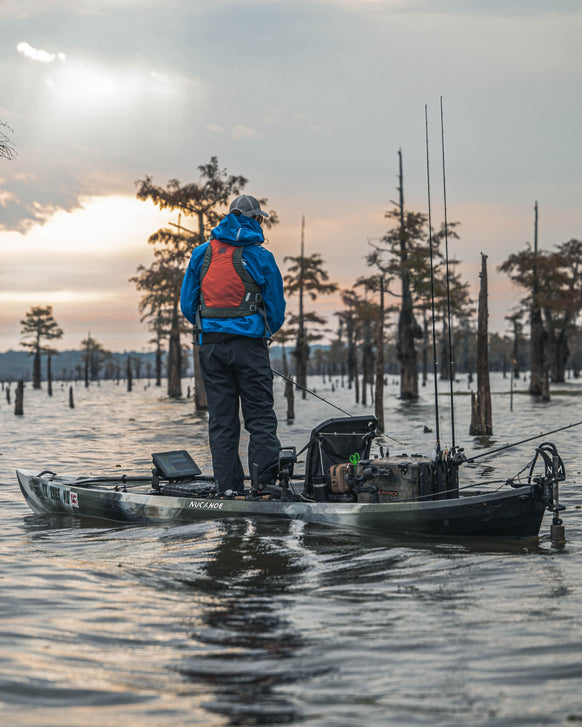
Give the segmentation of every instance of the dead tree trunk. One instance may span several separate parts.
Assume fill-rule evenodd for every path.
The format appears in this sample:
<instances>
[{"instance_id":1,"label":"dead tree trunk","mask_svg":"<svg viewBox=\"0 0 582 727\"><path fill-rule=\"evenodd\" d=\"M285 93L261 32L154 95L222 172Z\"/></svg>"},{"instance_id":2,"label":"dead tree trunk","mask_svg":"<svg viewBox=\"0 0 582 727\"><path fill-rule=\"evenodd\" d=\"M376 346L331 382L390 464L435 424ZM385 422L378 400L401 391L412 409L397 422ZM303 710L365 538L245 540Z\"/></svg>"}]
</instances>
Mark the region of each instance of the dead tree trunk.
<instances>
[{"instance_id":1,"label":"dead tree trunk","mask_svg":"<svg viewBox=\"0 0 582 727\"><path fill-rule=\"evenodd\" d=\"M155 373L156 381L155 385L161 388L162 370L162 352L161 345L158 339L156 347L155 360Z\"/></svg>"},{"instance_id":2,"label":"dead tree trunk","mask_svg":"<svg viewBox=\"0 0 582 727\"><path fill-rule=\"evenodd\" d=\"M477 376L478 390L477 395L471 392L471 420L469 435L489 435L493 434L492 425L492 415L488 352L488 314L487 269L486 264L487 256L481 253L481 261L480 286L478 310L477 353Z\"/></svg>"},{"instance_id":3,"label":"dead tree trunk","mask_svg":"<svg viewBox=\"0 0 582 727\"><path fill-rule=\"evenodd\" d=\"M172 319L169 340L169 344L167 369L167 390L169 398L182 398L181 376L182 374L182 357L177 302L175 302L172 313Z\"/></svg>"},{"instance_id":4,"label":"dead tree trunk","mask_svg":"<svg viewBox=\"0 0 582 727\"><path fill-rule=\"evenodd\" d=\"M33 374L32 381L34 389L41 389L41 358L40 349L37 343L37 347L34 354L33 363Z\"/></svg>"},{"instance_id":5,"label":"dead tree trunk","mask_svg":"<svg viewBox=\"0 0 582 727\"><path fill-rule=\"evenodd\" d=\"M52 359L50 351L47 355L47 393L49 396L53 396L52 379Z\"/></svg>"},{"instance_id":6,"label":"dead tree trunk","mask_svg":"<svg viewBox=\"0 0 582 727\"><path fill-rule=\"evenodd\" d=\"M208 410L207 396L202 377L200 361L200 346L198 342L198 335L196 332L194 335L193 357L194 373L194 397L195 411L200 412Z\"/></svg>"},{"instance_id":7,"label":"dead tree trunk","mask_svg":"<svg viewBox=\"0 0 582 727\"><path fill-rule=\"evenodd\" d=\"M18 381L15 396L15 405L14 414L18 416L23 416L23 405L24 383L22 379Z\"/></svg>"},{"instance_id":8,"label":"dead tree trunk","mask_svg":"<svg viewBox=\"0 0 582 727\"><path fill-rule=\"evenodd\" d=\"M402 300L398 323L398 340L397 353L400 366L400 398L407 400L418 400L418 385L417 356L415 338L419 336L419 329L414 316L412 297L410 287L410 273L408 267L408 255L407 234L405 222L402 162L402 153L399 149L399 198L400 220L400 272L402 296Z\"/></svg>"},{"instance_id":9,"label":"dead tree trunk","mask_svg":"<svg viewBox=\"0 0 582 727\"><path fill-rule=\"evenodd\" d=\"M87 337L87 341L86 346L85 353L84 372L85 388L88 388L90 384L89 377L90 355L90 345L91 337L89 332Z\"/></svg>"},{"instance_id":10,"label":"dead tree trunk","mask_svg":"<svg viewBox=\"0 0 582 727\"><path fill-rule=\"evenodd\" d=\"M132 375L132 371L131 356L128 355L126 362L126 369L127 387L127 391L130 392L132 391L132 382L133 384Z\"/></svg>"},{"instance_id":11,"label":"dead tree trunk","mask_svg":"<svg viewBox=\"0 0 582 727\"><path fill-rule=\"evenodd\" d=\"M532 304L530 316L530 373L531 371L529 393L540 397L549 402L549 374L548 370L546 336L539 301L539 284L536 260L538 249L538 206L536 201L534 209L535 213L534 238L534 264L532 272L533 276L532 295Z\"/></svg>"},{"instance_id":12,"label":"dead tree trunk","mask_svg":"<svg viewBox=\"0 0 582 727\"><path fill-rule=\"evenodd\" d=\"M429 338L429 327L426 307L423 310L423 332L422 355L421 368L422 366L422 387L426 386L428 379L428 360Z\"/></svg>"},{"instance_id":13,"label":"dead tree trunk","mask_svg":"<svg viewBox=\"0 0 582 727\"><path fill-rule=\"evenodd\" d=\"M294 390L295 388L291 380L289 373L286 352L285 348L283 343L282 348L282 363L283 373L285 377L284 394L287 401L287 422L289 423L295 420L294 403Z\"/></svg>"},{"instance_id":14,"label":"dead tree trunk","mask_svg":"<svg viewBox=\"0 0 582 727\"><path fill-rule=\"evenodd\" d=\"M352 321L348 321L347 326L347 365L348 385L348 389L351 389L355 379L356 359L356 354L354 340L354 325Z\"/></svg>"}]
</instances>

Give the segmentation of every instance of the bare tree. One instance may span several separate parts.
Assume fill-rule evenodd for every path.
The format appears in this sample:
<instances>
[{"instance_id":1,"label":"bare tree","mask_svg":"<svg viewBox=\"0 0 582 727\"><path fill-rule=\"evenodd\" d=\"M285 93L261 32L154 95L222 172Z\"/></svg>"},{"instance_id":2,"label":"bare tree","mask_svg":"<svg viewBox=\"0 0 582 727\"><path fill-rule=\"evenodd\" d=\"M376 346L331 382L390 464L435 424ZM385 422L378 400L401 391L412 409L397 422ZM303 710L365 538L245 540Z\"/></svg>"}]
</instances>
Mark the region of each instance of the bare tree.
<instances>
[{"instance_id":1,"label":"bare tree","mask_svg":"<svg viewBox=\"0 0 582 727\"><path fill-rule=\"evenodd\" d=\"M107 360L111 358L111 352L105 349L103 345L95 339L88 333L87 338L81 341L82 353L81 355L84 367L85 387L89 387L90 382L98 379L104 364Z\"/></svg>"},{"instance_id":2,"label":"bare tree","mask_svg":"<svg viewBox=\"0 0 582 727\"><path fill-rule=\"evenodd\" d=\"M21 335L23 339L20 344L24 347L28 348L33 356L33 388L41 389L41 353L49 355L55 353L54 349L43 345L43 341L53 340L62 338L63 332L54 318L52 312L52 306L34 306L25 315L25 319L20 321L22 326ZM49 382L49 393L52 393L51 387Z\"/></svg>"},{"instance_id":3,"label":"bare tree","mask_svg":"<svg viewBox=\"0 0 582 727\"><path fill-rule=\"evenodd\" d=\"M297 294L298 298L298 316L290 316L291 325L297 325L297 338L295 352L297 383L306 388L307 382L307 363L309 355L309 340L317 340L321 337L308 330L307 322L321 326L326 323L325 319L315 313L305 311L304 300L306 295L314 302L320 294L331 294L337 290L337 284L328 282L329 276L323 265L323 261L320 254L316 253L306 256L304 250L304 240L305 220L303 216L301 231L301 247L300 255L296 257L290 256L285 257L285 262L290 262L287 274L284 277L286 293L290 296ZM305 388L302 396L305 398Z\"/></svg>"},{"instance_id":4,"label":"bare tree","mask_svg":"<svg viewBox=\"0 0 582 727\"><path fill-rule=\"evenodd\" d=\"M11 141L7 135L4 130L13 131L5 122L0 122L0 158L4 158L10 160L16 156L16 152L14 147Z\"/></svg>"},{"instance_id":5,"label":"bare tree","mask_svg":"<svg viewBox=\"0 0 582 727\"><path fill-rule=\"evenodd\" d=\"M488 350L488 292L486 255L481 252L480 292L479 296L477 350L477 373L478 391L476 396L471 392L471 421L469 435L489 435L493 434L492 423L492 415Z\"/></svg>"},{"instance_id":6,"label":"bare tree","mask_svg":"<svg viewBox=\"0 0 582 727\"><path fill-rule=\"evenodd\" d=\"M180 378L181 364L180 327L177 304L183 275L187 266L192 247L202 244L208 239L210 232L221 220L230 197L241 194L248 181L244 176L229 175L226 170L220 168L217 157L212 156L209 163L198 167L200 179L183 185L174 178L164 187L154 185L150 175L137 182L137 198L145 201L150 199L161 209L176 211L196 221L197 231L182 227L179 217L176 233L163 229L150 237L149 243L167 245L167 253L161 252L154 264L148 269L143 266L138 267L138 275L131 279L137 286L139 279L146 296L155 292L155 299L151 297L140 305L143 314L158 326L160 312L169 311L169 336L168 375L173 377L170 396L181 396ZM194 335L195 408L199 411L207 409L206 397L200 373L198 340ZM162 281L164 256L172 258L172 270L166 270L172 279L167 284ZM269 218L264 222L268 229L279 222L275 211L269 210ZM269 202L263 198L259 200L262 208L266 208Z\"/></svg>"}]
</instances>

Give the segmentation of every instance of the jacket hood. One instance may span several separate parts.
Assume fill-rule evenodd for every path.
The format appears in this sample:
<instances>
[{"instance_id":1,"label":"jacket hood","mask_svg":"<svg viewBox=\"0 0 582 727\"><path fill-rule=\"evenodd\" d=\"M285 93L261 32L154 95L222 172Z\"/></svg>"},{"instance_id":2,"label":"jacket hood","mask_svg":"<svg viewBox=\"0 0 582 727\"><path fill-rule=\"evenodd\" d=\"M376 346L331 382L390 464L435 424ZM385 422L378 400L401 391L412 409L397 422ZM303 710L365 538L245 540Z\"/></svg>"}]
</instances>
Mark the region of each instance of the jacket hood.
<instances>
[{"instance_id":1,"label":"jacket hood","mask_svg":"<svg viewBox=\"0 0 582 727\"><path fill-rule=\"evenodd\" d=\"M229 212L212 231L212 237L219 240L235 245L243 245L260 243L264 242L264 236L260 224L255 220L249 217L242 215L238 216Z\"/></svg>"}]
</instances>

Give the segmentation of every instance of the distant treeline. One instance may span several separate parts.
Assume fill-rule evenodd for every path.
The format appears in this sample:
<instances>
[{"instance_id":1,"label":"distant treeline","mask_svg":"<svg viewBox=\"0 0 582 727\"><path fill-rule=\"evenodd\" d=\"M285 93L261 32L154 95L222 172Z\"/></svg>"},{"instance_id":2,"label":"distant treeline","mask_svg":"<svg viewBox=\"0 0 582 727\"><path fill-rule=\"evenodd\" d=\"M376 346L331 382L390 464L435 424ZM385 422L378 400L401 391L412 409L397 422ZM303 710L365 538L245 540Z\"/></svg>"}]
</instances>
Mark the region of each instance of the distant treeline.
<instances>
[{"instance_id":1,"label":"distant treeline","mask_svg":"<svg viewBox=\"0 0 582 727\"><path fill-rule=\"evenodd\" d=\"M127 359L131 355L133 374L134 378L145 378L153 376L153 367L155 363L155 352L132 352L111 353L110 365L104 366L99 377L114 379L120 372L124 373ZM10 350L0 354L0 381L15 381L22 378L26 381L32 380L33 366L33 357L29 352ZM83 378L83 350L68 350L52 355L53 378L63 381L75 381ZM42 366L42 378L46 380L46 357L43 357Z\"/></svg>"},{"instance_id":2,"label":"distant treeline","mask_svg":"<svg viewBox=\"0 0 582 727\"><path fill-rule=\"evenodd\" d=\"M490 370L499 372L528 371L530 338L520 336L516 346L515 339L492 332L489 336L489 348ZM133 377L137 379L155 378L155 352L131 352L109 353L107 364L101 367L98 378L107 380L125 377L128 357L130 357ZM330 374L338 376L345 372L346 364L345 350L338 350L335 346L316 344L311 346L307 374L312 375ZM0 381L32 380L32 356L28 352L10 350L0 354ZM67 350L53 356L53 376L56 380L71 381L83 379L83 350ZM456 358L456 373L474 373L476 356L474 335L457 335ZM569 366L577 376L582 364L582 336L575 335L571 343ZM399 376L399 366L395 343L386 343L384 369L386 374ZM193 362L191 348L184 351L182 377L192 376ZM270 350L273 367L282 369L282 346L272 345ZM288 366L289 373L295 376L294 357L290 356ZM46 361L43 360L42 380L46 380ZM432 370L431 352L428 351L428 370ZM165 370L167 355L163 356L163 374L167 375ZM419 366L419 376L423 368Z\"/></svg>"},{"instance_id":3,"label":"distant treeline","mask_svg":"<svg viewBox=\"0 0 582 727\"><path fill-rule=\"evenodd\" d=\"M107 361L101 364L96 378L107 380L126 377L127 361L130 357L133 377L137 379L155 378L156 352L143 352L129 351L107 353ZM33 374L33 357L29 352L10 350L4 353L0 352L0 381L8 382L21 380L31 381ZM52 374L54 379L62 381L74 381L84 379L84 350L66 350L52 355ZM189 376L192 371L192 358L190 350L190 355L186 352L183 361L183 377ZM43 357L41 365L41 380L46 380L46 371L47 359ZM272 353L276 359L281 356L280 347L274 346ZM166 364L167 355L163 355L163 368Z\"/></svg>"}]
</instances>

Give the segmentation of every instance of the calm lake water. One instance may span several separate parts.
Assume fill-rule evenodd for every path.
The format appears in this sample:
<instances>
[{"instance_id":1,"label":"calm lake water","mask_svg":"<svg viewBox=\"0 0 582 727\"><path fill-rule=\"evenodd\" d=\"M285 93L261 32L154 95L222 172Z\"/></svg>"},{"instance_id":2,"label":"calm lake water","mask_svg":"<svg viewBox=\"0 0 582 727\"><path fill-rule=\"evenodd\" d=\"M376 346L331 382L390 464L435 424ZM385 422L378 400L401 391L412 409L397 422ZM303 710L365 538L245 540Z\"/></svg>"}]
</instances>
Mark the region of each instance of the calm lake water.
<instances>
[{"instance_id":1,"label":"calm lake water","mask_svg":"<svg viewBox=\"0 0 582 727\"><path fill-rule=\"evenodd\" d=\"M210 470L205 418L194 415L192 400L169 401L161 390L142 381L129 394L122 384L75 385L75 409L68 408L68 387L56 386L53 398L26 386L23 417L16 417L0 391L0 502L3 516L0 543L0 713L3 726L305 725L311 727L351 727L399 725L582 725L582 426L551 435L565 461L568 478L561 489L568 545L558 552L549 542L550 512L545 517L539 541L388 542L377 537L295 522L260 521L214 522L175 527L136 527L33 515L20 493L13 470L17 467L81 474L149 471L151 452L187 447L205 471ZM519 392L509 412L509 379L493 379L494 436L484 441L468 437L469 403L467 379L458 381L455 408L458 441L471 453L582 420L582 382L569 382L544 405ZM432 387L423 388L420 403L405 405L397 399L398 384L390 380L386 400L386 429L403 444L387 441L393 454L433 451L434 434L424 432L424 425L434 428ZM297 422L286 424L282 381L275 382L282 443L303 446L313 425L338 413L313 397L296 402ZM472 473L498 478L514 474L531 458L536 441L479 463ZM353 403L353 391L312 378L318 393L354 413L370 411ZM450 417L445 397L441 398L442 440L450 445Z\"/></svg>"}]
</instances>

